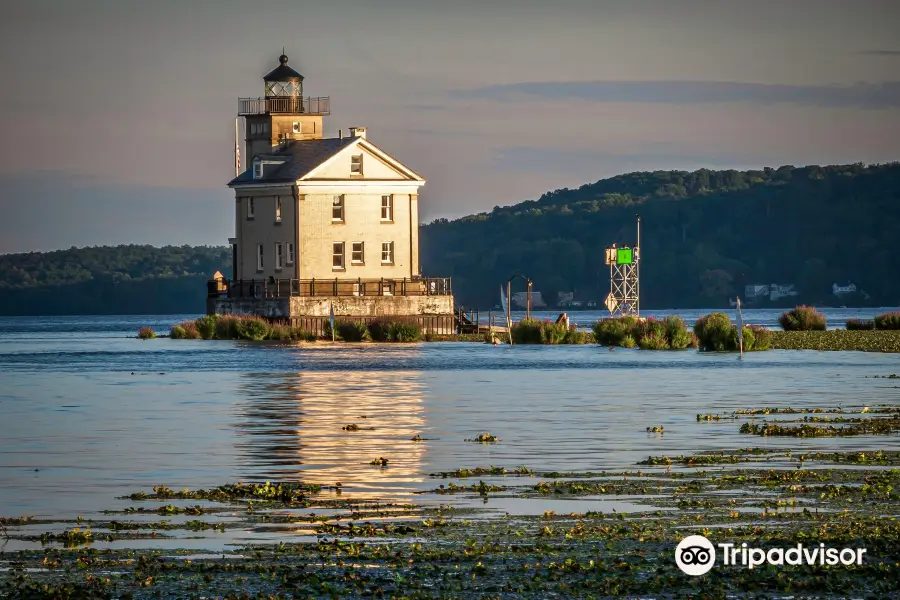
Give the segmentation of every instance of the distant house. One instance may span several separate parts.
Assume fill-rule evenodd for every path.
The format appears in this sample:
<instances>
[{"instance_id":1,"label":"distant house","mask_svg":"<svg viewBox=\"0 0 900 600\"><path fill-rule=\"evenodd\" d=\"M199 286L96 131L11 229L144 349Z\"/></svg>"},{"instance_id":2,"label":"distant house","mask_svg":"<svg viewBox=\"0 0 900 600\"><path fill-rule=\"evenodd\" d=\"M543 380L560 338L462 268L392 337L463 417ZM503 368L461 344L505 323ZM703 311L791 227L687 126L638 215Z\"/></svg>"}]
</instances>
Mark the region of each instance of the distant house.
<instances>
[{"instance_id":1,"label":"distant house","mask_svg":"<svg viewBox=\"0 0 900 600\"><path fill-rule=\"evenodd\" d=\"M527 305L527 292L515 292L512 296L511 300L514 307L524 310ZM542 297L541 292L535 292L531 292L532 304L532 308L546 308L547 304Z\"/></svg>"},{"instance_id":2,"label":"distant house","mask_svg":"<svg viewBox=\"0 0 900 600\"><path fill-rule=\"evenodd\" d=\"M837 296L851 294L855 294L857 291L857 287L854 283L850 283L845 286L841 286L836 283L834 283L832 287L833 294Z\"/></svg>"},{"instance_id":3,"label":"distant house","mask_svg":"<svg viewBox=\"0 0 900 600\"><path fill-rule=\"evenodd\" d=\"M769 285L765 284L751 284L745 286L745 293L744 295L746 300L757 300L769 295Z\"/></svg>"},{"instance_id":4,"label":"distant house","mask_svg":"<svg viewBox=\"0 0 900 600\"><path fill-rule=\"evenodd\" d=\"M576 298L575 292L558 292L557 306L561 308L584 308L587 304L587 300L583 298Z\"/></svg>"},{"instance_id":5,"label":"distant house","mask_svg":"<svg viewBox=\"0 0 900 600\"><path fill-rule=\"evenodd\" d=\"M776 301L782 298L796 296L798 295L794 284L770 284L770 292L769 296L771 301Z\"/></svg>"}]
</instances>

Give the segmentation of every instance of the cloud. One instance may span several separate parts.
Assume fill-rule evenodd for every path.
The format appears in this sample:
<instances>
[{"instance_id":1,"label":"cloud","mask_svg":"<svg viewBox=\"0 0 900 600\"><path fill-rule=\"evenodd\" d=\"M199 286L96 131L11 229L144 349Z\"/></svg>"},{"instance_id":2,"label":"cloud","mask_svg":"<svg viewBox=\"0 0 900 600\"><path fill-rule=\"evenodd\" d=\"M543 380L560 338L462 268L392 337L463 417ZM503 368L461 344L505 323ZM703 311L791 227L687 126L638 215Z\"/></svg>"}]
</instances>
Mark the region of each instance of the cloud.
<instances>
[{"instance_id":1,"label":"cloud","mask_svg":"<svg viewBox=\"0 0 900 600\"><path fill-rule=\"evenodd\" d=\"M563 149L528 147L506 147L498 150L491 159L492 168L509 172L552 173L581 176L586 180L599 178L597 174L607 176L636 170L675 169L691 170L703 167L720 168L735 168L742 165L766 164L762 158L736 154L694 155L676 149L664 150L652 150L628 153L582 149Z\"/></svg>"},{"instance_id":2,"label":"cloud","mask_svg":"<svg viewBox=\"0 0 900 600\"><path fill-rule=\"evenodd\" d=\"M617 102L678 104L731 103L776 104L785 103L823 107L879 109L900 107L900 80L876 84L860 83L852 85L800 85L701 81L564 81L558 82L538 81L484 86L459 92L464 97L477 100L508 101L536 99L553 101L574 100L611 103Z\"/></svg>"},{"instance_id":3,"label":"cloud","mask_svg":"<svg viewBox=\"0 0 900 600\"><path fill-rule=\"evenodd\" d=\"M889 56L900 56L900 50L891 50L877 49L875 50L869 50L860 52L860 54L866 55Z\"/></svg>"}]
</instances>

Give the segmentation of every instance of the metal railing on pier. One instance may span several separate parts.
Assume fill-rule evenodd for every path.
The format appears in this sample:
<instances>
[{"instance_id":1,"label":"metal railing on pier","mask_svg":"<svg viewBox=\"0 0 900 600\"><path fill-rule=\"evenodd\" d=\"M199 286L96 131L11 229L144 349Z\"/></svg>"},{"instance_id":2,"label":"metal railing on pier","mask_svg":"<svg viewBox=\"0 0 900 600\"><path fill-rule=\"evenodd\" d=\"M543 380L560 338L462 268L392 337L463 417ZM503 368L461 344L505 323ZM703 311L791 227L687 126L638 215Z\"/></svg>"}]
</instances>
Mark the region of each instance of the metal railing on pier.
<instances>
[{"instance_id":1,"label":"metal railing on pier","mask_svg":"<svg viewBox=\"0 0 900 600\"><path fill-rule=\"evenodd\" d=\"M388 296L445 296L452 295L451 278L355 279L313 279L307 280L291 279L260 278L262 279L236 280L212 279L208 281L208 297L226 296L233 298L269 298L327 296L333 297Z\"/></svg>"}]
</instances>

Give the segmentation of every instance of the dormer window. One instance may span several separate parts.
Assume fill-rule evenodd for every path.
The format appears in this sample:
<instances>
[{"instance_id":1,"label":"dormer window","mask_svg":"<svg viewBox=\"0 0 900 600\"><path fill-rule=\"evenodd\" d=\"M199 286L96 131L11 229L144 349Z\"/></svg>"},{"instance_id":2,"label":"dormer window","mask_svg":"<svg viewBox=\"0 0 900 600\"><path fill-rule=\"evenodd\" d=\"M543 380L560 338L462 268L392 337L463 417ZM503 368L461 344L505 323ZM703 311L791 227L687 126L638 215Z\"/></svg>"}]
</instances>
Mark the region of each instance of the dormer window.
<instances>
[{"instance_id":1,"label":"dormer window","mask_svg":"<svg viewBox=\"0 0 900 600\"><path fill-rule=\"evenodd\" d=\"M357 155L352 155L351 160L351 175L362 175L362 154Z\"/></svg>"},{"instance_id":2,"label":"dormer window","mask_svg":"<svg viewBox=\"0 0 900 600\"><path fill-rule=\"evenodd\" d=\"M253 175L254 179L261 179L263 176L263 166L262 161L258 158L254 158L253 163Z\"/></svg>"}]
</instances>

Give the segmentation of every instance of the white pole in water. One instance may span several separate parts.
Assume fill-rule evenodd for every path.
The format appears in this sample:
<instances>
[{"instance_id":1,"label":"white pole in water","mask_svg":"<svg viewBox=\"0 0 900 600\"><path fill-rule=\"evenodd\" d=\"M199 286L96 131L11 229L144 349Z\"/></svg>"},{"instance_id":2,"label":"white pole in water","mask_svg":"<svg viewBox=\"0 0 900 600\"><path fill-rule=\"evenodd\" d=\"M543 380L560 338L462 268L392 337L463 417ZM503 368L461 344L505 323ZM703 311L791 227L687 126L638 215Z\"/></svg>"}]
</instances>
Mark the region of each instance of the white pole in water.
<instances>
[{"instance_id":1,"label":"white pole in water","mask_svg":"<svg viewBox=\"0 0 900 600\"><path fill-rule=\"evenodd\" d=\"M333 300L330 309L330 327L332 335L332 341L335 342L335 317L333 307Z\"/></svg>"},{"instance_id":2,"label":"white pole in water","mask_svg":"<svg viewBox=\"0 0 900 600\"><path fill-rule=\"evenodd\" d=\"M743 356L743 341L742 337L743 323L742 315L740 298L737 296L736 303L739 323L738 328L739 349L740 351L739 360L742 360Z\"/></svg>"}]
</instances>

